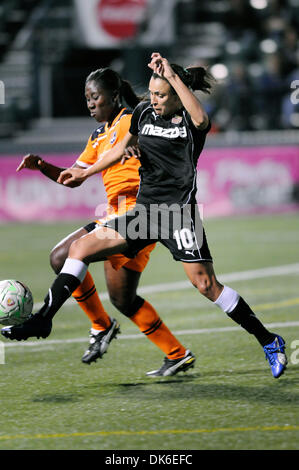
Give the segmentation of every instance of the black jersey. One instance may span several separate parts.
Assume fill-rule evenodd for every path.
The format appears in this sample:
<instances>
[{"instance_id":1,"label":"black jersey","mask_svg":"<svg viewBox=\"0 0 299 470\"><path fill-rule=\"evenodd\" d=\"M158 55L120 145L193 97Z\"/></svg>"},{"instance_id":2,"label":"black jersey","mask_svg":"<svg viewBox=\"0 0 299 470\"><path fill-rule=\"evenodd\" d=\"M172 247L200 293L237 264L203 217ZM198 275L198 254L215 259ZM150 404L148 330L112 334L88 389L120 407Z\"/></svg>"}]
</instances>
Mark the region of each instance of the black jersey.
<instances>
[{"instance_id":1,"label":"black jersey","mask_svg":"<svg viewBox=\"0 0 299 470\"><path fill-rule=\"evenodd\" d=\"M171 204L175 203L183 205L195 202L196 186L196 169L197 161L204 145L206 135L210 128L210 123L205 130L200 130L195 127L190 116L184 109L171 116L163 117L156 114L149 101L138 104L134 111L131 122L130 133L139 137L139 145L141 152L140 187L137 199L137 203L164 203Z\"/></svg>"}]
</instances>

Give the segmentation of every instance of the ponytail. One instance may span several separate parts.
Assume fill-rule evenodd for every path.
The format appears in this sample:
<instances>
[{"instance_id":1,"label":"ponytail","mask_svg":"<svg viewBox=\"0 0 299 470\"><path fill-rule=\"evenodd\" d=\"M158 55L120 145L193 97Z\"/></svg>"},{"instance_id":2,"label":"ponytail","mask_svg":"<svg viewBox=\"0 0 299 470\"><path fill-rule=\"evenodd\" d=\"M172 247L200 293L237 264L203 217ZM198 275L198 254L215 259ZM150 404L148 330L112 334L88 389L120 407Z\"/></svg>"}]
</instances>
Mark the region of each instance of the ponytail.
<instances>
[{"instance_id":1,"label":"ponytail","mask_svg":"<svg viewBox=\"0 0 299 470\"><path fill-rule=\"evenodd\" d=\"M142 99L142 98L136 95L130 83L126 80L121 79L121 85L119 93L120 94L120 98L123 98L128 105L133 109L137 106Z\"/></svg>"},{"instance_id":2,"label":"ponytail","mask_svg":"<svg viewBox=\"0 0 299 470\"><path fill-rule=\"evenodd\" d=\"M201 91L205 93L210 93L212 85L215 80L213 76L202 67L191 66L187 68L183 68L182 66L175 64L169 64L175 73L179 76L183 83L194 91ZM153 78L161 78L168 81L156 73L153 73Z\"/></svg>"},{"instance_id":3,"label":"ponytail","mask_svg":"<svg viewBox=\"0 0 299 470\"><path fill-rule=\"evenodd\" d=\"M199 90L205 93L210 93L212 86L212 85L215 80L213 76L202 67L187 67L189 68L185 69L187 73L190 77L190 81L189 85L191 89L195 91Z\"/></svg>"}]
</instances>

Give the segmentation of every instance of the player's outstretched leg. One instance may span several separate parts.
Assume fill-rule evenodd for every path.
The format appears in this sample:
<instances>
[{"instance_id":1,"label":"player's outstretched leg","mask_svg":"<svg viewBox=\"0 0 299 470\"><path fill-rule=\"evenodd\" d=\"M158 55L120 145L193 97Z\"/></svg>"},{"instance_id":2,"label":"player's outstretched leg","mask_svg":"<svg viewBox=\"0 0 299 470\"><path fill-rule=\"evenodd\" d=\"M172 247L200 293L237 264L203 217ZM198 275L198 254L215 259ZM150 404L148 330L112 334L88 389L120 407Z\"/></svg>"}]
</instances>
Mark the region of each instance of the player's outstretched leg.
<instances>
[{"instance_id":1,"label":"player's outstretched leg","mask_svg":"<svg viewBox=\"0 0 299 470\"><path fill-rule=\"evenodd\" d=\"M3 336L12 340L26 340L31 337L41 338L46 338L50 334L52 326L52 319L56 313L79 285L83 280L86 274L88 266L80 260L72 259L68 258L65 263L63 268L60 273L56 278L44 300L44 303L41 309L22 324L15 326L10 326L2 328L1 332Z\"/></svg>"},{"instance_id":2,"label":"player's outstretched leg","mask_svg":"<svg viewBox=\"0 0 299 470\"><path fill-rule=\"evenodd\" d=\"M287 364L287 357L285 351L285 342L282 337L268 330L261 322L243 298L233 289L225 285L220 295L215 302L229 317L242 327L249 333L255 336L257 340L263 348L267 359L269 363L273 377L276 378L280 377L285 371Z\"/></svg>"},{"instance_id":3,"label":"player's outstretched leg","mask_svg":"<svg viewBox=\"0 0 299 470\"><path fill-rule=\"evenodd\" d=\"M82 363L89 364L94 362L106 352L111 341L119 332L119 325L115 320L110 318L103 305L99 296L91 273L87 271L85 278L72 294L78 305L84 312L91 322L90 337L88 348L84 353L82 359ZM84 227L77 230L66 237L53 248L50 255L50 260L51 266L56 274L59 274L68 256L69 250L73 242L95 229L97 224L93 222Z\"/></svg>"},{"instance_id":4,"label":"player's outstretched leg","mask_svg":"<svg viewBox=\"0 0 299 470\"><path fill-rule=\"evenodd\" d=\"M287 357L285 351L285 342L282 337L268 330L257 317L245 300L233 289L228 286L220 284L217 279L211 262L207 263L203 262L190 264L184 263L184 268L193 285L206 297L225 312L230 318L255 337L264 350L265 354L270 366L273 377L278 379L284 372L287 365Z\"/></svg>"},{"instance_id":5,"label":"player's outstretched leg","mask_svg":"<svg viewBox=\"0 0 299 470\"><path fill-rule=\"evenodd\" d=\"M22 324L14 326L6 326L1 329L1 334L5 337L12 340L18 340L16 341L26 340L30 337L42 338L46 338L50 335L52 328L52 320L49 318L43 318L40 314L36 314L30 316L28 320L27 320Z\"/></svg>"}]
</instances>

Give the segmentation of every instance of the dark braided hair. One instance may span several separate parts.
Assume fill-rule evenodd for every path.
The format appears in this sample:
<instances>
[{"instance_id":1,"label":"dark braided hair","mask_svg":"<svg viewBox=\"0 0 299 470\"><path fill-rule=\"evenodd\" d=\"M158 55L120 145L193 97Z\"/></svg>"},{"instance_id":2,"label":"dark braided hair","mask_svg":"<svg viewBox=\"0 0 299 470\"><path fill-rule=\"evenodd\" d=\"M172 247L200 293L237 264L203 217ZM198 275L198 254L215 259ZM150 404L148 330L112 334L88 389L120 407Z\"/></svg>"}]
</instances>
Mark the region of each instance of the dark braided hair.
<instances>
[{"instance_id":1,"label":"dark braided hair","mask_svg":"<svg viewBox=\"0 0 299 470\"><path fill-rule=\"evenodd\" d=\"M191 66L187 68L183 68L182 66L175 64L169 64L175 73L179 76L183 83L194 91L201 91L205 93L210 93L211 87L212 89L212 84L215 80L213 76L203 67ZM161 78L167 81L165 78L153 72L153 78ZM176 94L175 90L171 87L174 93Z\"/></svg>"},{"instance_id":2,"label":"dark braided hair","mask_svg":"<svg viewBox=\"0 0 299 470\"><path fill-rule=\"evenodd\" d=\"M131 85L128 81L122 79L118 73L113 70L109 68L102 68L94 71L90 73L86 79L86 84L91 81L95 82L97 86L102 88L109 92L111 96L118 95L121 102L125 101L133 110L141 100L142 98L138 97L135 93Z\"/></svg>"}]
</instances>

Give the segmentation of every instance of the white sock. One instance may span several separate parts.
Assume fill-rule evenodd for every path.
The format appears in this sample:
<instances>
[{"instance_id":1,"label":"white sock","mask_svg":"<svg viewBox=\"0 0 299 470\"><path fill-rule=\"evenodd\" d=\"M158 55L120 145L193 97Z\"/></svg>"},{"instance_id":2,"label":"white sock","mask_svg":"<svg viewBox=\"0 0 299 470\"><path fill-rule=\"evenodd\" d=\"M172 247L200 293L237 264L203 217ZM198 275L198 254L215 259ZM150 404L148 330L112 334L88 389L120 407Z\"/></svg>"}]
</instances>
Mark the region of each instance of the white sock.
<instances>
[{"instance_id":1,"label":"white sock","mask_svg":"<svg viewBox=\"0 0 299 470\"><path fill-rule=\"evenodd\" d=\"M88 265L86 265L83 261L75 259L69 258L67 258L60 272L61 273L71 274L79 279L81 283L82 283L86 275L88 269Z\"/></svg>"},{"instance_id":2,"label":"white sock","mask_svg":"<svg viewBox=\"0 0 299 470\"><path fill-rule=\"evenodd\" d=\"M214 303L222 309L225 313L229 313L232 312L238 303L240 296L236 291L231 288L225 285L220 295Z\"/></svg>"},{"instance_id":3,"label":"white sock","mask_svg":"<svg viewBox=\"0 0 299 470\"><path fill-rule=\"evenodd\" d=\"M97 330L93 328L91 328L90 331L93 336L95 336L104 331L105 330Z\"/></svg>"}]
</instances>

